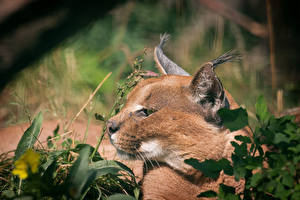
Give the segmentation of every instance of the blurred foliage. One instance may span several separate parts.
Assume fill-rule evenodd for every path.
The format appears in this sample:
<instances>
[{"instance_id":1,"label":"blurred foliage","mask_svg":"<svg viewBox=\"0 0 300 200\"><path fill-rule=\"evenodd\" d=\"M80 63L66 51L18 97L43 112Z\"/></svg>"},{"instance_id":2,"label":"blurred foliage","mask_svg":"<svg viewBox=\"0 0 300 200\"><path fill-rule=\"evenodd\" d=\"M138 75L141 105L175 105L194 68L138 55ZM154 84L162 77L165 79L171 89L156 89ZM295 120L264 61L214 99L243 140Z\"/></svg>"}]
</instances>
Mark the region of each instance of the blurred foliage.
<instances>
[{"instance_id":1,"label":"blurred foliage","mask_svg":"<svg viewBox=\"0 0 300 200\"><path fill-rule=\"evenodd\" d=\"M131 1L114 10L104 18L92 24L80 33L69 39L59 47L51 52L32 67L23 71L3 92L1 98L0 121L10 124L18 123L30 120L30 116L42 109L49 110L45 115L45 119L58 118L64 120L75 114L91 92L106 75L112 70L112 75L97 94L94 100L92 110L107 112L112 105L117 86L116 82L122 82L132 71L132 64L136 56L146 50L145 63L145 70L156 71L153 59L153 47L159 43L159 35L165 32L170 33L172 37L166 48L167 55L192 74L199 68L201 64L216 57L230 49L236 49L244 55L243 60L239 63L229 63L217 69L217 73L224 85L239 103L247 107L251 118L255 118L253 114L255 98L263 92L268 101L272 111L276 112L276 97L270 88L270 78L268 64L269 60L267 44L263 40L252 35L235 24L209 11L196 1L156 1L144 0L142 1ZM295 106L298 102L287 97L289 89L296 87L289 85L284 88L285 107ZM243 5L235 2L236 7ZM86 119L88 116L80 116Z\"/></svg>"}]
</instances>

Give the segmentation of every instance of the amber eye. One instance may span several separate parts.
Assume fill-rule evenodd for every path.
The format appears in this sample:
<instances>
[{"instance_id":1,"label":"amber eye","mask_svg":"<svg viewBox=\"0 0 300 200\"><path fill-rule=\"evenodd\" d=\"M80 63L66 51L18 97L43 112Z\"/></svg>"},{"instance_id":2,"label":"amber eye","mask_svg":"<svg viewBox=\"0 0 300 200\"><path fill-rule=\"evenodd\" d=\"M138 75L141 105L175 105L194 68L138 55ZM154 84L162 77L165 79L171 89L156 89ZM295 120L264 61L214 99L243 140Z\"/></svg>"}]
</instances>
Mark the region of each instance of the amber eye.
<instances>
[{"instance_id":1,"label":"amber eye","mask_svg":"<svg viewBox=\"0 0 300 200\"><path fill-rule=\"evenodd\" d=\"M155 110L143 108L144 109L137 110L135 113L136 116L141 117L147 117L153 113L155 112Z\"/></svg>"}]
</instances>

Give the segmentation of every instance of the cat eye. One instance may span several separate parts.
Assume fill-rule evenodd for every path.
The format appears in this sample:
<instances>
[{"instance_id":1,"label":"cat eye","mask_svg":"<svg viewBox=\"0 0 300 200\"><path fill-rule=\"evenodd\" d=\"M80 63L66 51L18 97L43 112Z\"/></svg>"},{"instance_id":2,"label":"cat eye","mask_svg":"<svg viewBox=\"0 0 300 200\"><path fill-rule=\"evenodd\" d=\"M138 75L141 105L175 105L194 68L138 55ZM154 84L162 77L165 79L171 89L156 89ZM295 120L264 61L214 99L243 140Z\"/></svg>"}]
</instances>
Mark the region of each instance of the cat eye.
<instances>
[{"instance_id":1,"label":"cat eye","mask_svg":"<svg viewBox=\"0 0 300 200\"><path fill-rule=\"evenodd\" d=\"M147 117L153 113L155 112L155 110L143 108L144 109L137 110L135 113L136 116L141 117Z\"/></svg>"}]
</instances>

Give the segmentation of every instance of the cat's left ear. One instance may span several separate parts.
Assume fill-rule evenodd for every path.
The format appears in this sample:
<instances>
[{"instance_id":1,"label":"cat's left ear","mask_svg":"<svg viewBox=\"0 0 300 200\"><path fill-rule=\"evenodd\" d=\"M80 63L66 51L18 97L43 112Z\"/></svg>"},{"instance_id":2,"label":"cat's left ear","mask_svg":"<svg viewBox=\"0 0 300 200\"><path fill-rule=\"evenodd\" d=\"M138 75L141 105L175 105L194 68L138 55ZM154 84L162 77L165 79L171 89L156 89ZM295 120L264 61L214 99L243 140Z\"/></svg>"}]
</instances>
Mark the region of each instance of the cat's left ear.
<instances>
[{"instance_id":1,"label":"cat's left ear","mask_svg":"<svg viewBox=\"0 0 300 200\"><path fill-rule=\"evenodd\" d=\"M172 61L164 54L163 49L164 44L166 43L170 36L169 35L165 33L166 34L161 35L160 39L160 43L156 48L155 46L154 54L154 58L157 65L158 70L163 74L167 75L174 74L172 75L190 76L190 74L188 73L175 63Z\"/></svg>"}]
</instances>

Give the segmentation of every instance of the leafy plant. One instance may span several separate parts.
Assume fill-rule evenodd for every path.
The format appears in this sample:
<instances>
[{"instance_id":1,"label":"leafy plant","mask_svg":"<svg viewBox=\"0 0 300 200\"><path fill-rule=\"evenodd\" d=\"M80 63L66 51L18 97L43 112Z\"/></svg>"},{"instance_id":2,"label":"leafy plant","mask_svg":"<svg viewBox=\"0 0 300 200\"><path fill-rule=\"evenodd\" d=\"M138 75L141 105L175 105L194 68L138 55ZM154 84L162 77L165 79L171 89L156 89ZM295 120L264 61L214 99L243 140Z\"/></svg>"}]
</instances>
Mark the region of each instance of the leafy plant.
<instances>
[{"instance_id":1,"label":"leafy plant","mask_svg":"<svg viewBox=\"0 0 300 200\"><path fill-rule=\"evenodd\" d=\"M239 142L232 141L231 143L234 148L231 158L232 162L224 158L218 161L208 160L201 162L195 159L191 159L185 160L186 163L203 172L205 176L216 179L222 170L229 176L233 176L237 181L241 179L245 179L245 186L243 192L237 194L234 188L220 183L219 192L209 191L204 192L198 195L198 197L218 197L218 199L294 199L300 199L300 128L294 122L294 117L287 116L276 118L269 112L264 98L260 96L257 101L256 106L256 114L258 125L253 132L253 138L242 136L236 136L235 140ZM247 113L244 109L240 108L235 110L221 109L219 113L226 127L231 131L236 131L248 125L248 120ZM267 147L268 151L263 151L263 146Z\"/></svg>"},{"instance_id":2,"label":"leafy plant","mask_svg":"<svg viewBox=\"0 0 300 200\"><path fill-rule=\"evenodd\" d=\"M127 94L143 79L143 75L147 73L142 69L143 67L144 58L136 58L133 65L134 70L126 79L123 83L118 84L118 86L116 94L116 99L110 111L106 116L102 114L95 113L95 118L98 120L105 122L113 116L117 114L121 109L124 105L126 100ZM102 134L91 157L93 158L94 155L97 151L99 147L104 136L106 130L106 126L104 126L102 132Z\"/></svg>"},{"instance_id":3,"label":"leafy plant","mask_svg":"<svg viewBox=\"0 0 300 200\"><path fill-rule=\"evenodd\" d=\"M104 135L105 129L102 136L98 142L98 146L94 148L87 144L79 144L74 148L72 148L73 139L67 138L63 141L60 148L55 144L61 137L58 132L59 126L54 130L53 137L47 137L47 144L50 151L43 149L32 150L38 138L42 124L42 113L40 112L34 120L31 125L24 133L18 145L14 159L15 163L14 176L7 189L1 192L1 198L10 199L83 199L87 198L100 199L139 199L139 188L134 175L130 168L119 162L112 160L104 160L97 151L102 139ZM142 60L136 60L135 71L128 77L128 81L118 88L118 97L112 110L106 118L116 113L124 103L127 94L142 78ZM96 118L105 119L101 115L96 114Z\"/></svg>"},{"instance_id":4,"label":"leafy plant","mask_svg":"<svg viewBox=\"0 0 300 200\"><path fill-rule=\"evenodd\" d=\"M101 121L105 121L111 117L116 114L121 110L125 103L127 94L143 79L143 75L147 73L142 69L144 60L141 56L141 58L136 58L133 64L133 72L127 77L123 83L119 83L117 89L115 101L110 112L109 113L106 117L100 114L96 113L95 116L96 119Z\"/></svg>"}]
</instances>

